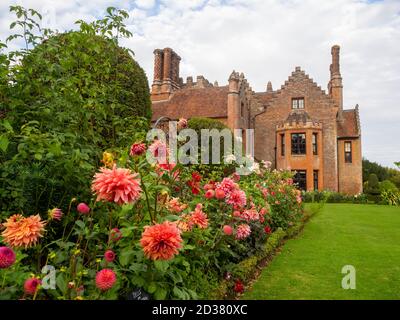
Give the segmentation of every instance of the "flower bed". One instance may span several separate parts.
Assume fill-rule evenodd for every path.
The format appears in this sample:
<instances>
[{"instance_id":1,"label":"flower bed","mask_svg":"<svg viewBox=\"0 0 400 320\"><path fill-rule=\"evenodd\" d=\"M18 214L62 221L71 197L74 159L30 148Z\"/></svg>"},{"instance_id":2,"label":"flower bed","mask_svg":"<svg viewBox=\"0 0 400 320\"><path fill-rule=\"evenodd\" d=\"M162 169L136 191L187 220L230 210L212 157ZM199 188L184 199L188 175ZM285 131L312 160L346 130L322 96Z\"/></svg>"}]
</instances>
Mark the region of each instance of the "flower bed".
<instances>
[{"instance_id":1,"label":"flower bed","mask_svg":"<svg viewBox=\"0 0 400 320\"><path fill-rule=\"evenodd\" d=\"M131 149L104 153L103 166L94 177L92 184L93 199L71 199L69 208L55 208L48 211L47 216L43 213L33 215L21 214L10 216L2 225L0 256L0 299L187 299L217 298L243 291L244 285L259 262L269 255L291 228L295 228L304 217L300 194L293 184L290 172L270 170L266 162L253 167L254 172L246 176L240 176L233 172L227 174L228 166L213 181L188 166L157 162L150 165L145 156L146 148L156 157L163 153L168 157L169 148L159 140L147 146L141 143L133 144Z\"/></svg>"}]
</instances>

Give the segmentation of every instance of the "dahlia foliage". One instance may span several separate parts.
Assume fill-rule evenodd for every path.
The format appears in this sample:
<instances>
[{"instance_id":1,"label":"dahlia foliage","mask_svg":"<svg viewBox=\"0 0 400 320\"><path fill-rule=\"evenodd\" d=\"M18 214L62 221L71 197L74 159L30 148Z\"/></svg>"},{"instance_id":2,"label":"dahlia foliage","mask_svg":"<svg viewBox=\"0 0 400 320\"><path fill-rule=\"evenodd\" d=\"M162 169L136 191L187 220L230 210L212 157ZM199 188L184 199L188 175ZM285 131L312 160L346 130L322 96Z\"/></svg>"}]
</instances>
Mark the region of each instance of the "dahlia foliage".
<instances>
[{"instance_id":1,"label":"dahlia foliage","mask_svg":"<svg viewBox=\"0 0 400 320\"><path fill-rule=\"evenodd\" d=\"M302 214L301 194L293 183L291 172L270 170L270 163L256 164L251 175L239 176L233 169L234 158L229 165L221 165L219 170L211 172L207 166L186 166L169 162L170 151L168 145L159 139L148 145L138 140L126 150L105 151L101 166L91 182L92 199L71 199L69 207L58 209L56 200L46 213L25 214L17 213L6 218L0 226L0 274L5 280L0 292L0 297L31 299L126 299L130 292L139 289L155 299L184 299L209 298L211 283L222 280L227 281L232 294L244 292L246 284L233 267L240 260L257 253L271 233L280 228L285 229L298 220ZM41 271L45 264L53 266L57 270L56 288L50 291L45 288ZM181 129L187 127L187 122L183 118L178 123ZM156 160L152 163L147 162L149 154Z\"/></svg>"}]
</instances>

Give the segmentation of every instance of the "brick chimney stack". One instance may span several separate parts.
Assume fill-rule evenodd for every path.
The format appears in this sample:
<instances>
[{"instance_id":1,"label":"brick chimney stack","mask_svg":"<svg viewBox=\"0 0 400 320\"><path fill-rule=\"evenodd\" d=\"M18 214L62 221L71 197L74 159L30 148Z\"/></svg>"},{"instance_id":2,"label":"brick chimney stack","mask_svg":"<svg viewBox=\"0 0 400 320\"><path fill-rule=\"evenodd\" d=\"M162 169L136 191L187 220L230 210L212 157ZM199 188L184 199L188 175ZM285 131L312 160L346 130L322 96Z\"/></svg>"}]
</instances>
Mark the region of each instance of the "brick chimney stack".
<instances>
[{"instance_id":1,"label":"brick chimney stack","mask_svg":"<svg viewBox=\"0 0 400 320\"><path fill-rule=\"evenodd\" d=\"M340 64L339 60L340 56L340 48L338 45L334 45L331 50L332 58L332 62L330 66L330 80L328 86L329 93L332 98L336 101L339 108L339 115L343 109L343 90L342 79L340 71Z\"/></svg>"},{"instance_id":2,"label":"brick chimney stack","mask_svg":"<svg viewBox=\"0 0 400 320\"><path fill-rule=\"evenodd\" d=\"M170 48L166 48L162 49L158 49L154 50L154 77L152 87L151 97L152 101L167 100L172 93L180 88L179 71L179 66L181 58Z\"/></svg>"}]
</instances>

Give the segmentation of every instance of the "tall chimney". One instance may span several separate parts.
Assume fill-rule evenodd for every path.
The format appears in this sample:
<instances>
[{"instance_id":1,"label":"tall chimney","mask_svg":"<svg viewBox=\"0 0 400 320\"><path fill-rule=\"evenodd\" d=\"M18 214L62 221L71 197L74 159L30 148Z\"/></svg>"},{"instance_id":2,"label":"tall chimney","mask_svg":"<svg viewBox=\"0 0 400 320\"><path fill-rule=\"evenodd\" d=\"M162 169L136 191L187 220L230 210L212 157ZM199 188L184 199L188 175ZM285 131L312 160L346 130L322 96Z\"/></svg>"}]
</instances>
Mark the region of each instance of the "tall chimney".
<instances>
[{"instance_id":1,"label":"tall chimney","mask_svg":"<svg viewBox=\"0 0 400 320\"><path fill-rule=\"evenodd\" d=\"M153 101L167 100L173 92L181 87L179 79L179 65L181 58L170 48L166 48L162 49L158 49L154 50L154 78L152 88L151 96Z\"/></svg>"},{"instance_id":2,"label":"tall chimney","mask_svg":"<svg viewBox=\"0 0 400 320\"><path fill-rule=\"evenodd\" d=\"M154 75L152 87L152 94L158 94L161 90L161 85L163 77L163 51L159 49L155 49L153 53L154 53Z\"/></svg>"},{"instance_id":3,"label":"tall chimney","mask_svg":"<svg viewBox=\"0 0 400 320\"><path fill-rule=\"evenodd\" d=\"M334 45L331 50L332 58L332 62L330 66L330 80L328 85L329 93L332 98L337 104L339 108L339 115L343 109L343 90L342 79L340 71L340 64L339 60L340 56L340 48L338 45Z\"/></svg>"}]
</instances>

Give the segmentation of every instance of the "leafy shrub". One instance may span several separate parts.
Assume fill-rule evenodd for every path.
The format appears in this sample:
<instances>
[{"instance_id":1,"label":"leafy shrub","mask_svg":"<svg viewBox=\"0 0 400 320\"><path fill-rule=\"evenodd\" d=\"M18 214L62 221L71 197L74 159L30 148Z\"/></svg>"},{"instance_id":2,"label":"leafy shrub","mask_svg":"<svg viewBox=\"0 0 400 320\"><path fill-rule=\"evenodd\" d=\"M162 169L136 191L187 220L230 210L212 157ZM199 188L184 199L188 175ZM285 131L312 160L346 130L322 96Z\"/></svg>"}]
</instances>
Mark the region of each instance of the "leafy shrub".
<instances>
[{"instance_id":1,"label":"leafy shrub","mask_svg":"<svg viewBox=\"0 0 400 320\"><path fill-rule=\"evenodd\" d=\"M392 189L387 189L389 190L383 190L381 194L381 197L383 204L391 205L400 206L400 192Z\"/></svg>"},{"instance_id":2,"label":"leafy shrub","mask_svg":"<svg viewBox=\"0 0 400 320\"><path fill-rule=\"evenodd\" d=\"M326 191L311 191L302 193L303 201L306 203L325 203L323 202L332 203L368 203L368 195L364 194L354 195L348 195L336 192Z\"/></svg>"},{"instance_id":3,"label":"leafy shrub","mask_svg":"<svg viewBox=\"0 0 400 320\"><path fill-rule=\"evenodd\" d=\"M381 193L384 191L392 191L397 192L398 190L398 189L394 183L389 180L385 180L379 183L379 189Z\"/></svg>"},{"instance_id":4,"label":"leafy shrub","mask_svg":"<svg viewBox=\"0 0 400 320\"><path fill-rule=\"evenodd\" d=\"M1 211L5 214L18 211L31 212L46 212L49 207L56 206L66 209L71 197L88 197L88 182L99 164L103 150L112 150L127 146L136 139L143 138L148 127L151 110L147 78L143 70L132 57L129 51L118 46L114 40L109 38L89 25L81 23L83 30L53 35L46 39L31 50L21 53L22 61L9 70L13 85L7 87L7 116L0 122L0 149L2 165L0 180Z\"/></svg>"}]
</instances>

